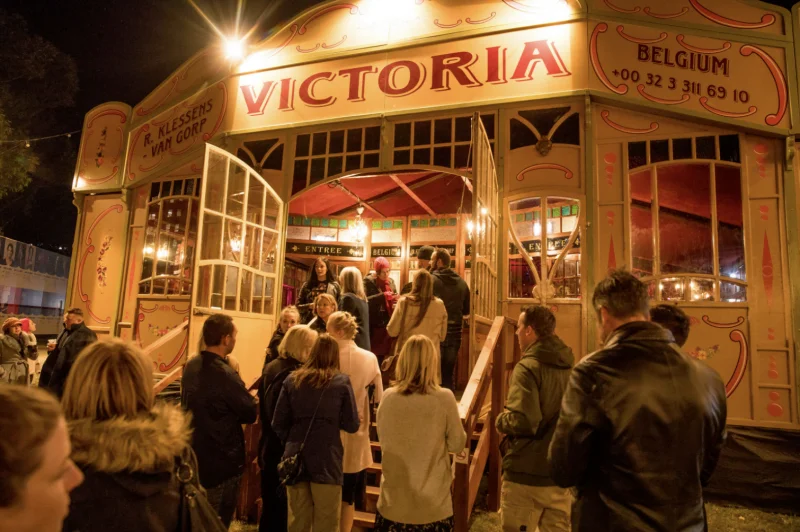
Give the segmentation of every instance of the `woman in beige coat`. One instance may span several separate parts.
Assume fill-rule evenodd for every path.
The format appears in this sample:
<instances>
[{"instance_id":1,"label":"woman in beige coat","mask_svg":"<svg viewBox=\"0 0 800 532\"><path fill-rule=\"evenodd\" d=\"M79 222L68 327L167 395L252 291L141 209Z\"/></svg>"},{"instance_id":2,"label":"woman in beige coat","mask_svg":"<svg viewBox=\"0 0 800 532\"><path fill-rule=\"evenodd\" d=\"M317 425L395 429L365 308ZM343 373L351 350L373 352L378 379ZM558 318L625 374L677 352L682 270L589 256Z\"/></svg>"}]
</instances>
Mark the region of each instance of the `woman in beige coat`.
<instances>
[{"instance_id":1,"label":"woman in beige coat","mask_svg":"<svg viewBox=\"0 0 800 532\"><path fill-rule=\"evenodd\" d=\"M438 352L440 342L444 340L447 327L447 311L442 300L433 296L433 278L427 270L420 270L415 276L411 293L400 298L387 328L388 334L393 337L397 337L399 342L395 352L400 353L404 342L413 335L422 335L430 339L436 347Z\"/></svg>"}]
</instances>

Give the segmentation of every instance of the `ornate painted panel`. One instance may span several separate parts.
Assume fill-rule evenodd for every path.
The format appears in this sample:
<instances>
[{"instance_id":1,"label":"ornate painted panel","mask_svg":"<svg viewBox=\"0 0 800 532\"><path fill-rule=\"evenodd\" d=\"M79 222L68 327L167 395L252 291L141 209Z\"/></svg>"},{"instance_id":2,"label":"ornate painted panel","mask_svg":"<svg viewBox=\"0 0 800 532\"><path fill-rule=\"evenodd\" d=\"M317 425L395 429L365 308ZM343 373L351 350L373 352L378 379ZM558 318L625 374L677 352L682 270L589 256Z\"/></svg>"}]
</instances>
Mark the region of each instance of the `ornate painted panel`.
<instances>
[{"instance_id":1,"label":"ornate painted panel","mask_svg":"<svg viewBox=\"0 0 800 532\"><path fill-rule=\"evenodd\" d=\"M79 244L75 251L76 264L73 284L71 306L83 309L86 324L101 331L113 332L117 316L117 308L122 286L122 271L125 263L126 229L128 218L128 210L122 197L118 194L85 196L84 200Z\"/></svg>"},{"instance_id":2,"label":"ornate painted panel","mask_svg":"<svg viewBox=\"0 0 800 532\"><path fill-rule=\"evenodd\" d=\"M136 328L136 341L141 347L145 348L165 335L183 322L189 320L190 308L190 303L188 299L181 300L159 299L139 300ZM187 354L188 338L188 331L163 345L151 354L156 372L167 372L179 365L184 363Z\"/></svg>"},{"instance_id":3,"label":"ornate painted panel","mask_svg":"<svg viewBox=\"0 0 800 532\"><path fill-rule=\"evenodd\" d=\"M97 106L85 115L73 186L74 191L90 191L118 189L121 185L126 151L126 131L130 122L131 106L118 102L111 102Z\"/></svg>"},{"instance_id":4,"label":"ornate painted panel","mask_svg":"<svg viewBox=\"0 0 800 532\"><path fill-rule=\"evenodd\" d=\"M789 104L789 88L787 80L787 51L779 41L776 46L704 36L690 35L678 28L643 26L610 21L590 22L589 62L590 66L590 88L613 96L689 112L713 120L737 121L776 131L787 131L792 127Z\"/></svg>"}]
</instances>

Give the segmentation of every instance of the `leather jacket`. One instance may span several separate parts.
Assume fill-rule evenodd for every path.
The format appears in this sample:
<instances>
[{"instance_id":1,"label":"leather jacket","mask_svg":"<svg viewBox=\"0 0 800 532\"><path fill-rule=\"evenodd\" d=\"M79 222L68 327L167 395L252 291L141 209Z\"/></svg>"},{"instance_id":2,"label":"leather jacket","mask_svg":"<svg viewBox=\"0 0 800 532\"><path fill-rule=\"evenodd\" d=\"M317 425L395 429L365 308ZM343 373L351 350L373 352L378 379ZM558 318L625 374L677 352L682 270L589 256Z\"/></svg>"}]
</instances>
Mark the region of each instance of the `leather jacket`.
<instances>
[{"instance_id":1,"label":"leather jacket","mask_svg":"<svg viewBox=\"0 0 800 532\"><path fill-rule=\"evenodd\" d=\"M652 322L632 322L619 327L610 337L604 348L584 358L574 369L563 400L562 409L548 455L553 480L562 487L577 486L577 499L573 508L572 525L574 531L641 530L672 532L704 530L703 488L714 470L725 438L726 406L725 386L715 371L681 352L673 342L672 334Z\"/></svg>"}]
</instances>

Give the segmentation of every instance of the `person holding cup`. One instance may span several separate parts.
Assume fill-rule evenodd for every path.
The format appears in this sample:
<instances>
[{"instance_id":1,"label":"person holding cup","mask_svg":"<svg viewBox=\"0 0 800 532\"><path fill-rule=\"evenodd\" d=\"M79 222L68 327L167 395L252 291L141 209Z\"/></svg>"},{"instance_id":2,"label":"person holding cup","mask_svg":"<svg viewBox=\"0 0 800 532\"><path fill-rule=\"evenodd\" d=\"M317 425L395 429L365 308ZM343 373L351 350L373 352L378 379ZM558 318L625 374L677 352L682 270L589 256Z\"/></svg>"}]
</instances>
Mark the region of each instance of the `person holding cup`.
<instances>
[{"instance_id":1,"label":"person holding cup","mask_svg":"<svg viewBox=\"0 0 800 532\"><path fill-rule=\"evenodd\" d=\"M56 339L48 339L47 344L47 358L42 366L39 381L39 387L45 388L48 386L53 370L58 359L60 345L62 346L68 335L67 327L66 323L67 319L67 313L64 313L62 320L63 329Z\"/></svg>"}]
</instances>

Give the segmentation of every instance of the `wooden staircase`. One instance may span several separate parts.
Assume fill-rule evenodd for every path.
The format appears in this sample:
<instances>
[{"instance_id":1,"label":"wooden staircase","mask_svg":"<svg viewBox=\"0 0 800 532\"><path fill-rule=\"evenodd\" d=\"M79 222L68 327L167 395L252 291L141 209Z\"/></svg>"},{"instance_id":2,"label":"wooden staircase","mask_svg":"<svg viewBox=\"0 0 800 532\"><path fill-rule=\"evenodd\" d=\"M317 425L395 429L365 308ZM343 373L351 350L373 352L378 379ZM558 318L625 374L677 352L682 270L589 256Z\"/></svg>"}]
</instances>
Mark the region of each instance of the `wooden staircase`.
<instances>
[{"instance_id":1,"label":"wooden staircase","mask_svg":"<svg viewBox=\"0 0 800 532\"><path fill-rule=\"evenodd\" d=\"M483 329L481 335L485 340L458 406L461 419L467 435L467 447L455 456L451 455L453 460L454 478L452 491L456 532L466 532L481 480L487 467L489 472L488 510L495 511L499 510L501 465L498 433L493 429L496 416L502 411L508 379L515 363L521 357L514 339L514 322L498 316L493 320L476 319L476 324ZM260 487L260 473L256 459L261 430L260 420L245 427L246 466L236 513L238 519L256 523L261 512ZM382 474L381 447L377 437L376 423L370 426L371 446L374 464L368 468L363 504L357 504L353 530L374 528ZM182 366L165 375L158 375L154 388L154 395L169 394L182 376ZM257 390L259 378L247 387L253 394ZM484 425L482 414L486 416Z\"/></svg>"}]
</instances>

